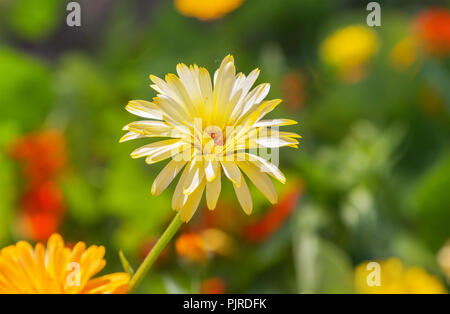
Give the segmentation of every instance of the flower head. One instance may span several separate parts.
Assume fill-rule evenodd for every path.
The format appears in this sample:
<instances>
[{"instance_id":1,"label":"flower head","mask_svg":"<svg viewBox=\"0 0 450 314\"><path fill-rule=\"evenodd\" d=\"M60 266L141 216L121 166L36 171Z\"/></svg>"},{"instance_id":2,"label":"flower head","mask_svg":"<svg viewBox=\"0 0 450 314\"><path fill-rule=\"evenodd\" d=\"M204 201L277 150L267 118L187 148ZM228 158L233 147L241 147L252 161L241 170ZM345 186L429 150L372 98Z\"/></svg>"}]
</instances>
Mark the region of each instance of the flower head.
<instances>
[{"instance_id":1,"label":"flower head","mask_svg":"<svg viewBox=\"0 0 450 314\"><path fill-rule=\"evenodd\" d=\"M129 102L126 108L129 112L148 119L131 123L123 128L129 132L120 140L125 141L138 138L165 137L172 138L146 145L132 152L132 158L146 157L146 163L152 164L169 158L173 158L160 173L155 180L152 187L152 194L159 195L184 168L173 195L172 206L174 210L180 210L181 218L185 222L189 221L195 212L205 189L207 205L210 210L215 209L221 189L221 177L223 173L232 183L241 206L248 215L252 212L252 199L245 179L241 170L272 203L277 203L277 194L274 186L267 173L284 184L285 178L277 166L257 154L258 149L266 150L271 149L271 153L284 146L297 147L299 136L294 133L277 131L279 126L297 124L294 120L282 119L263 120L282 100L264 101L270 89L270 84L263 84L251 89L259 74L259 70L254 70L247 76L241 73L236 74L233 56L227 56L215 74L213 83L207 70L196 65L188 67L182 63L177 66L178 76L169 73L164 80L151 75L152 86L159 94L151 102L139 100Z\"/></svg>"},{"instance_id":2,"label":"flower head","mask_svg":"<svg viewBox=\"0 0 450 314\"><path fill-rule=\"evenodd\" d=\"M220 18L233 11L242 5L243 0L175 0L175 6L180 13L184 15L197 18L201 20L212 20Z\"/></svg>"},{"instance_id":3,"label":"flower head","mask_svg":"<svg viewBox=\"0 0 450 314\"><path fill-rule=\"evenodd\" d=\"M446 289L440 280L419 267L406 268L400 259L396 258L391 258L387 260L379 262L379 274L374 276L370 276L378 271L376 268L368 267L368 262L361 263L355 270L355 287L358 293L363 293L398 294L441 294L446 293ZM379 278L379 283L374 282L369 285L369 281Z\"/></svg>"},{"instance_id":4,"label":"flower head","mask_svg":"<svg viewBox=\"0 0 450 314\"><path fill-rule=\"evenodd\" d=\"M71 294L75 293L88 294L125 293L128 287L129 275L125 273L115 273L92 279L96 274L102 270L106 263L103 258L105 251L103 246L91 246L87 248L85 242L79 242L71 249L64 246L64 241L60 235L54 234L49 238L46 249L40 242L34 248L27 242L21 241L16 244L3 248L0 252L0 293L49 293L53 294L64 293Z\"/></svg>"}]
</instances>

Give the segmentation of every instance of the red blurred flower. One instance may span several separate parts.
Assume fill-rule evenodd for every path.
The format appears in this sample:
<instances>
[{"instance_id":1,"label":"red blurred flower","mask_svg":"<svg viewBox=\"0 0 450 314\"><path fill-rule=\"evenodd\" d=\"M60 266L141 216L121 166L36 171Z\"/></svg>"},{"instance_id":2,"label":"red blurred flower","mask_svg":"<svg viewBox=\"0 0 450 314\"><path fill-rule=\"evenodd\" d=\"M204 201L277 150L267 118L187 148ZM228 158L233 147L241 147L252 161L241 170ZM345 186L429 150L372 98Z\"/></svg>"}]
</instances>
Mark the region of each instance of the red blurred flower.
<instances>
[{"instance_id":1,"label":"red blurred flower","mask_svg":"<svg viewBox=\"0 0 450 314\"><path fill-rule=\"evenodd\" d=\"M200 293L203 294L224 294L226 290L224 281L221 278L217 277L213 277L205 280L201 283L200 289Z\"/></svg>"},{"instance_id":2,"label":"red blurred flower","mask_svg":"<svg viewBox=\"0 0 450 314\"><path fill-rule=\"evenodd\" d=\"M22 208L23 208L28 212L44 212L53 214L58 215L62 215L64 210L63 197L62 193L56 184L51 181L46 181L38 184L33 185L32 184L24 194L21 201Z\"/></svg>"},{"instance_id":3,"label":"red blurred flower","mask_svg":"<svg viewBox=\"0 0 450 314\"><path fill-rule=\"evenodd\" d=\"M64 206L63 195L59 187L54 181L63 168L66 162L66 150L64 136L59 131L49 130L49 131L29 133L18 140L12 147L11 154L23 167L23 172L27 187L20 200L21 209L20 218L20 223L24 234L36 240L45 241L51 234L56 233L59 226L64 215Z\"/></svg>"},{"instance_id":4,"label":"red blurred flower","mask_svg":"<svg viewBox=\"0 0 450 314\"><path fill-rule=\"evenodd\" d=\"M36 240L44 241L52 234L57 231L64 213L63 195L58 187L51 180L30 186L23 196L20 203L21 203L22 210L21 221L24 233Z\"/></svg>"},{"instance_id":5,"label":"red blurred flower","mask_svg":"<svg viewBox=\"0 0 450 314\"><path fill-rule=\"evenodd\" d=\"M414 26L419 38L425 45L425 47L430 53L438 55L445 55L450 53L450 10L443 8L432 8L424 11L417 16L414 21Z\"/></svg>"},{"instance_id":6,"label":"red blurred flower","mask_svg":"<svg viewBox=\"0 0 450 314\"><path fill-rule=\"evenodd\" d=\"M283 224L297 205L299 198L303 191L303 184L299 182L292 185L287 192L282 195L279 203L275 205L260 219L247 227L244 233L246 239L252 242L262 242L278 230Z\"/></svg>"},{"instance_id":7,"label":"red blurred flower","mask_svg":"<svg viewBox=\"0 0 450 314\"><path fill-rule=\"evenodd\" d=\"M66 153L64 135L57 131L47 131L43 132L31 133L20 138L12 147L12 156L17 160L23 163L25 176L32 182L46 180L53 177L61 171L65 164L66 160Z\"/></svg>"}]
</instances>

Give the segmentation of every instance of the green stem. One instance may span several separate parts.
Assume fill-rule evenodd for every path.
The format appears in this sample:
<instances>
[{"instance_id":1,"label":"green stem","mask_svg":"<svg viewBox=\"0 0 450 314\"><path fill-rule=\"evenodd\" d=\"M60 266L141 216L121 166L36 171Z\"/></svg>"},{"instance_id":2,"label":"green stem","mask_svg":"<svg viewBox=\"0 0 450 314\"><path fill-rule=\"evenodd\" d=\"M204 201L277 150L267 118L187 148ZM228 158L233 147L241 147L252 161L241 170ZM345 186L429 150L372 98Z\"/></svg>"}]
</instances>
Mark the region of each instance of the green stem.
<instances>
[{"instance_id":1,"label":"green stem","mask_svg":"<svg viewBox=\"0 0 450 314\"><path fill-rule=\"evenodd\" d=\"M178 212L168 227L150 251L131 279L129 285L129 292L134 291L141 282L161 253L174 236L182 224L184 222L180 219L180 215Z\"/></svg>"}]
</instances>

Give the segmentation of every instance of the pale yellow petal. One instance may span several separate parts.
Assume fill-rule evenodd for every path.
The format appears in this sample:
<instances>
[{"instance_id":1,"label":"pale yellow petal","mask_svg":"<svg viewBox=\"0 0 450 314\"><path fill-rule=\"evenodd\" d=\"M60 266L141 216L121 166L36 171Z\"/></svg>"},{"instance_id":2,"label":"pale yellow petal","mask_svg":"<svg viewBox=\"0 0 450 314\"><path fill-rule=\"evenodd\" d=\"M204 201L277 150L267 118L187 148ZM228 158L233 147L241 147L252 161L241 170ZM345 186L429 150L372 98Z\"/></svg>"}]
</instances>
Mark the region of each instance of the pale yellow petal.
<instances>
[{"instance_id":1,"label":"pale yellow petal","mask_svg":"<svg viewBox=\"0 0 450 314\"><path fill-rule=\"evenodd\" d=\"M272 204L276 204L278 199L277 194L275 187L269 177L259 168L250 162L245 161L243 162L238 162L238 165L247 176Z\"/></svg>"},{"instance_id":2,"label":"pale yellow petal","mask_svg":"<svg viewBox=\"0 0 450 314\"><path fill-rule=\"evenodd\" d=\"M126 109L126 110L135 115L145 118L151 119L162 120L163 116L163 115L160 109L154 104L150 102L142 100L132 100L127 104Z\"/></svg>"},{"instance_id":3,"label":"pale yellow petal","mask_svg":"<svg viewBox=\"0 0 450 314\"><path fill-rule=\"evenodd\" d=\"M219 162L217 160L211 159L212 160L205 161L205 173L207 181L209 182L213 181L216 177L217 174L220 170L219 166Z\"/></svg>"},{"instance_id":4,"label":"pale yellow petal","mask_svg":"<svg viewBox=\"0 0 450 314\"><path fill-rule=\"evenodd\" d=\"M240 161L241 160L245 160L255 164L255 166L262 170L262 171L267 173L276 179L280 182L284 184L286 181L286 179L282 172L274 165L262 157L251 154L245 153L238 153L237 155Z\"/></svg>"},{"instance_id":5,"label":"pale yellow petal","mask_svg":"<svg viewBox=\"0 0 450 314\"><path fill-rule=\"evenodd\" d=\"M185 198L184 203L180 209L180 217L182 221L187 222L190 220L196 211L198 207L203 194L203 192L205 188L205 184L206 180L202 180L202 181L195 191L192 194L188 195L184 195Z\"/></svg>"},{"instance_id":6,"label":"pale yellow petal","mask_svg":"<svg viewBox=\"0 0 450 314\"><path fill-rule=\"evenodd\" d=\"M237 197L242 208L247 215L249 215L252 213L253 205L251 195L247 185L246 180L242 178L240 187L235 184L233 184L234 189Z\"/></svg>"},{"instance_id":7,"label":"pale yellow petal","mask_svg":"<svg viewBox=\"0 0 450 314\"><path fill-rule=\"evenodd\" d=\"M221 161L221 164L225 174L231 182L239 187L241 185L242 177L241 171L239 169L235 163L231 161Z\"/></svg>"},{"instance_id":8,"label":"pale yellow petal","mask_svg":"<svg viewBox=\"0 0 450 314\"><path fill-rule=\"evenodd\" d=\"M207 205L210 210L211 210L215 209L221 190L221 173L220 168L214 180L206 183L206 195Z\"/></svg>"},{"instance_id":9,"label":"pale yellow petal","mask_svg":"<svg viewBox=\"0 0 450 314\"><path fill-rule=\"evenodd\" d=\"M183 194L188 195L192 194L198 187L201 183L203 180L205 173L203 167L203 162L201 161L197 161L196 159L192 162L191 162L189 171L185 180L183 188Z\"/></svg>"},{"instance_id":10,"label":"pale yellow petal","mask_svg":"<svg viewBox=\"0 0 450 314\"><path fill-rule=\"evenodd\" d=\"M151 193L156 196L162 193L173 180L177 175L181 169L185 166L186 162L184 161L171 160L158 175L155 180L152 186Z\"/></svg>"}]
</instances>

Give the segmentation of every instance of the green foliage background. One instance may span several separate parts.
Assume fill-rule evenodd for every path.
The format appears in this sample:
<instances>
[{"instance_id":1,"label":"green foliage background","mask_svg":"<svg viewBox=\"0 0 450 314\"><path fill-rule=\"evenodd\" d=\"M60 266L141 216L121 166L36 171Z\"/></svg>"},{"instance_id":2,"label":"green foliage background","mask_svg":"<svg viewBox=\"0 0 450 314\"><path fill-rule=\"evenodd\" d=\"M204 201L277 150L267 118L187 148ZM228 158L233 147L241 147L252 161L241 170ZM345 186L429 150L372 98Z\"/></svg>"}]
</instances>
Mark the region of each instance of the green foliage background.
<instances>
[{"instance_id":1,"label":"green foliage background","mask_svg":"<svg viewBox=\"0 0 450 314\"><path fill-rule=\"evenodd\" d=\"M399 256L406 264L420 266L443 279L435 260L437 252L450 236L450 119L450 64L448 58L428 58L419 66L399 73L389 65L388 56L394 45L406 35L412 16L432 4L416 1L382 3L382 27L374 28L381 41L381 49L371 61L368 76L354 84L343 84L318 58L319 43L337 28L350 24L366 23L365 2L322 0L248 0L236 11L217 21L203 22L180 15L169 0L147 1L82 1L82 27L65 26L65 2L58 0L0 0L0 231L0 244L4 246L21 239L16 223L21 186L18 167L8 154L8 146L22 134L51 127L63 130L68 142L69 166L61 179L67 211L60 233L69 241L82 241L104 245L107 249L108 271L121 271L118 252L121 248L133 264L138 266L143 243L162 232L173 214L170 205L172 187L158 197L151 196L149 187L162 165L150 166L128 157L138 142L118 143L122 126L135 119L123 109L129 99L150 99L155 95L149 86L148 74L160 76L175 71L176 63L199 64L213 72L228 53L235 55L238 70L247 73L258 66L262 73L258 81L272 83L270 98L282 97L283 76L299 68L307 79L305 106L294 112L283 106L271 115L297 120L300 124L289 129L303 135L300 150L282 149L280 166L290 181L301 177L307 188L291 218L266 242L254 245L236 238L238 254L232 258L215 257L205 265L186 264L170 249L169 260L152 271L140 292L198 292L198 283L205 278L219 276L226 282L227 292L295 293L300 292L353 292L353 266L365 260ZM442 105L440 115L430 115L424 108L421 91L429 89L437 93ZM249 218L236 208L227 208L240 220L255 221L269 209L268 203L255 191L256 212ZM237 204L229 186L225 186L223 200ZM435 3L448 7L448 1Z\"/></svg>"}]
</instances>

